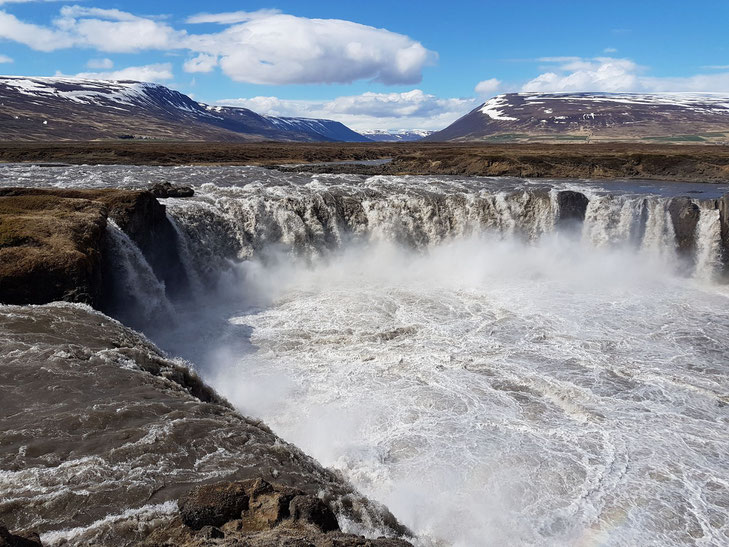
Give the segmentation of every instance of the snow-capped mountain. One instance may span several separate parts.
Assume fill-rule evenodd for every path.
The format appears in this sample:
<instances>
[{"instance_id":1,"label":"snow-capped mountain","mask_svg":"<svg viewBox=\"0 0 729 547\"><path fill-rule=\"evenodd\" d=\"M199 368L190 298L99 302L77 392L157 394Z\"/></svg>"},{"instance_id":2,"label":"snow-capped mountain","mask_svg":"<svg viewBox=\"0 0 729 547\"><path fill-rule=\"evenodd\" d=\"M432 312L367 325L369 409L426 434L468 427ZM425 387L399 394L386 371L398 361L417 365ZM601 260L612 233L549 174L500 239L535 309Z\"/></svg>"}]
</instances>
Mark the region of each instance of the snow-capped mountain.
<instances>
[{"instance_id":1,"label":"snow-capped mountain","mask_svg":"<svg viewBox=\"0 0 729 547\"><path fill-rule=\"evenodd\" d=\"M310 140L346 142L366 142L370 139L352 130L343 124L333 120L309 118L268 116L256 114L267 127L279 132L294 134L302 134L311 136ZM224 106L210 106L206 105L207 111L233 119L250 118L251 111L244 108Z\"/></svg>"},{"instance_id":2,"label":"snow-capped mountain","mask_svg":"<svg viewBox=\"0 0 729 547\"><path fill-rule=\"evenodd\" d=\"M131 138L218 141L280 140L285 141L366 141L367 139L338 122L327 120L276 118L263 116L244 108L208 106L163 85L130 81L107 81L64 78L35 78L6 76L0 78L0 140L85 140L119 138Z\"/></svg>"},{"instance_id":3,"label":"snow-capped mountain","mask_svg":"<svg viewBox=\"0 0 729 547\"><path fill-rule=\"evenodd\" d=\"M543 141L547 140L584 142L592 140L614 141L637 140L664 142L729 142L729 95L690 93L641 94L636 93L516 93L495 96L446 128L427 137L427 141Z\"/></svg>"},{"instance_id":4,"label":"snow-capped mountain","mask_svg":"<svg viewBox=\"0 0 729 547\"><path fill-rule=\"evenodd\" d=\"M417 141L433 133L433 131L421 130L405 130L397 131L375 130L368 130L366 131L361 131L360 133L373 141L382 142L410 142Z\"/></svg>"}]
</instances>

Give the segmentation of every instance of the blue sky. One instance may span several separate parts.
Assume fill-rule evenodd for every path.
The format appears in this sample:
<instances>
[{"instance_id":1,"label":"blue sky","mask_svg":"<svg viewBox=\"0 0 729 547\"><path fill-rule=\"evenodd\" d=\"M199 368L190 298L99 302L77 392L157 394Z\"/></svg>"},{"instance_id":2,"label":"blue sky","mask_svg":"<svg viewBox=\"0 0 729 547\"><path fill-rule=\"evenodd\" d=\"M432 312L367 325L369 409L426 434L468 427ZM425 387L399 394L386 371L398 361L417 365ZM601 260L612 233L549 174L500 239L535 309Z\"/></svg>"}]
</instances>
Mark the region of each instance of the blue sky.
<instances>
[{"instance_id":1,"label":"blue sky","mask_svg":"<svg viewBox=\"0 0 729 547\"><path fill-rule=\"evenodd\" d=\"M208 2L176 1L140 2L0 0L0 71L5 74L140 79L166 84L205 102L235 104L265 113L335 118L357 129L441 128L492 95L513 91L688 91L729 92L729 2L579 1L388 1L348 2L344 1Z\"/></svg>"}]
</instances>

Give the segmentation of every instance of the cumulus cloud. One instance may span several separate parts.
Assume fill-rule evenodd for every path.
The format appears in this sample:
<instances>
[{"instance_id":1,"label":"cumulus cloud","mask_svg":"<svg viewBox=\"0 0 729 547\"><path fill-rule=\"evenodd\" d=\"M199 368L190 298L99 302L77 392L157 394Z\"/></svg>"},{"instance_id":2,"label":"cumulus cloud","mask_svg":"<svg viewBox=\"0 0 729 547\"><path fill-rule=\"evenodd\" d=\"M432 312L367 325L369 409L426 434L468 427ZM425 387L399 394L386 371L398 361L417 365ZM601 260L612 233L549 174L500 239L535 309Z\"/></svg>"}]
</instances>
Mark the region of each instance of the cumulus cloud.
<instances>
[{"instance_id":1,"label":"cumulus cloud","mask_svg":"<svg viewBox=\"0 0 729 547\"><path fill-rule=\"evenodd\" d=\"M346 83L366 79L388 84L411 84L421 81L423 68L436 60L436 54L407 36L386 30L339 19L312 19L287 15L274 10L196 15L188 19L188 23L215 23L225 26L217 33L194 33L174 28L166 22L150 17L141 17L125 11L81 6L64 6L51 25L43 26L25 22L6 12L0 10L0 37L24 44L36 50L47 51L73 47L91 48L105 52L131 53L146 50L173 51L189 51L191 56L184 66L187 72L208 72L218 67L234 81L262 84Z\"/></svg>"},{"instance_id":2,"label":"cumulus cloud","mask_svg":"<svg viewBox=\"0 0 729 547\"><path fill-rule=\"evenodd\" d=\"M522 91L556 91L560 92L581 91L597 91L612 92L634 90L639 86L637 72L639 68L635 63L627 59L617 59L606 57L591 59L586 59L570 57L560 58L543 58L539 61L559 63L555 70L543 73L522 86Z\"/></svg>"},{"instance_id":3,"label":"cumulus cloud","mask_svg":"<svg viewBox=\"0 0 729 547\"><path fill-rule=\"evenodd\" d=\"M475 92L480 95L487 95L492 94L496 92L500 89L502 85L501 81L495 78L491 78L480 82L475 86Z\"/></svg>"},{"instance_id":4,"label":"cumulus cloud","mask_svg":"<svg viewBox=\"0 0 729 547\"><path fill-rule=\"evenodd\" d=\"M325 101L310 101L281 99L276 97L259 97L222 100L218 104L244 107L263 114L285 116L296 116L335 119L357 130L380 129L441 129L476 106L476 100L469 98L440 98L417 89L401 93L377 93L369 92L353 96L344 96Z\"/></svg>"},{"instance_id":5,"label":"cumulus cloud","mask_svg":"<svg viewBox=\"0 0 729 547\"><path fill-rule=\"evenodd\" d=\"M349 83L356 80L369 79L387 84L407 84L420 82L423 67L435 60L435 54L407 36L348 21L333 19L312 19L274 13L253 17L242 23L233 25L214 35L190 37L191 48L220 57L219 64L223 72L235 81L263 84Z\"/></svg>"},{"instance_id":6,"label":"cumulus cloud","mask_svg":"<svg viewBox=\"0 0 729 547\"><path fill-rule=\"evenodd\" d=\"M116 80L132 80L146 82L164 82L173 78L172 68L171 63L161 63L141 66L134 66L114 71L98 72L83 72L77 74L71 77L83 79ZM57 72L58 77L63 75Z\"/></svg>"},{"instance_id":7,"label":"cumulus cloud","mask_svg":"<svg viewBox=\"0 0 729 547\"><path fill-rule=\"evenodd\" d=\"M630 59L606 57L589 58L573 57L543 57L537 61L554 64L551 68L523 85L521 91L562 92L585 91L619 92L729 92L729 73L698 74L686 77L653 77L646 75L646 68L640 66Z\"/></svg>"},{"instance_id":8,"label":"cumulus cloud","mask_svg":"<svg viewBox=\"0 0 729 547\"><path fill-rule=\"evenodd\" d=\"M107 58L101 59L90 59L86 64L87 67L93 69L109 69L113 68L114 64L112 60Z\"/></svg>"},{"instance_id":9,"label":"cumulus cloud","mask_svg":"<svg viewBox=\"0 0 729 547\"><path fill-rule=\"evenodd\" d=\"M0 55L0 64L5 63L13 63L14 61L13 59L8 56L1 54Z\"/></svg>"}]
</instances>

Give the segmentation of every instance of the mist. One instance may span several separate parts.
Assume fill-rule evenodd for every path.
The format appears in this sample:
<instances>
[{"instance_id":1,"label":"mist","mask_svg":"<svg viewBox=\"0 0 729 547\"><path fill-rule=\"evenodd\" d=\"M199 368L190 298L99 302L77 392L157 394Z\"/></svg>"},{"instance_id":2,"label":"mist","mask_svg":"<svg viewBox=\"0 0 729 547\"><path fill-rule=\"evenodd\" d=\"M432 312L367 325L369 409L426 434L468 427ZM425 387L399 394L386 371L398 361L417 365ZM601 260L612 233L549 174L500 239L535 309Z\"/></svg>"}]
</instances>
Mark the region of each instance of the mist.
<instances>
[{"instance_id":1,"label":"mist","mask_svg":"<svg viewBox=\"0 0 729 547\"><path fill-rule=\"evenodd\" d=\"M547 234L534 241L490 235L459 238L420 251L388 241L348 245L323 257L300 257L278 248L234 266L218 283L217 292L176 321L180 326L158 337L169 350L195 361L203 377L245 414L261 418L279 434L328 466L337 469L365 494L385 504L428 545L448 540L456 545L538 543L555 545L603 537L606 514L634 520L625 530L612 531L610 537L640 544L663 525L643 521L656 507L633 508L640 497L647 505L672 505L691 488L691 479L670 484L640 480L666 465L687 465L700 449L675 443L684 433L662 418L645 421L644 415L679 414L688 406L699 415L718 402L721 392L718 377L696 378L691 368L696 360L719 367L718 357L707 353L708 341L720 345L729 318L717 285L680 275L676 256L626 244L597 247L578 230ZM686 426L700 427L717 447L727 443L699 418L686 416Z\"/></svg>"}]
</instances>

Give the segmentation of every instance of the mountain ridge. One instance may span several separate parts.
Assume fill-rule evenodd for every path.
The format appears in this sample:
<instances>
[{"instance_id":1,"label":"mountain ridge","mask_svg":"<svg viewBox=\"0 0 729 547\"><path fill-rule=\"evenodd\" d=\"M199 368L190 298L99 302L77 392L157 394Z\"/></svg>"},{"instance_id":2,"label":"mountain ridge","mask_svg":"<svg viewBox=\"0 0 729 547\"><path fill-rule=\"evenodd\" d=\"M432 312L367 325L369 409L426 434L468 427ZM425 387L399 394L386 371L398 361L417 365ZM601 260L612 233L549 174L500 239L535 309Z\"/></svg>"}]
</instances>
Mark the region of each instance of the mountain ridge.
<instances>
[{"instance_id":1,"label":"mountain ridge","mask_svg":"<svg viewBox=\"0 0 729 547\"><path fill-rule=\"evenodd\" d=\"M729 143L729 95L702 93L587 93L512 93L495 96L442 130L425 137L423 141L549 142L637 141L658 142Z\"/></svg>"},{"instance_id":2,"label":"mountain ridge","mask_svg":"<svg viewBox=\"0 0 729 547\"><path fill-rule=\"evenodd\" d=\"M338 122L331 120L263 116L245 108L207 105L163 85L129 80L108 81L71 78L0 76L0 124L3 140L19 141L120 139L223 141L238 142L271 140L301 142L366 142L370 140Z\"/></svg>"}]
</instances>

